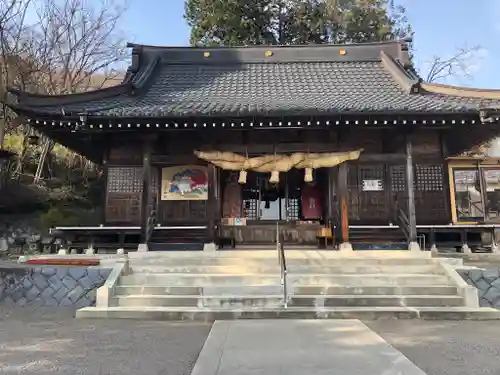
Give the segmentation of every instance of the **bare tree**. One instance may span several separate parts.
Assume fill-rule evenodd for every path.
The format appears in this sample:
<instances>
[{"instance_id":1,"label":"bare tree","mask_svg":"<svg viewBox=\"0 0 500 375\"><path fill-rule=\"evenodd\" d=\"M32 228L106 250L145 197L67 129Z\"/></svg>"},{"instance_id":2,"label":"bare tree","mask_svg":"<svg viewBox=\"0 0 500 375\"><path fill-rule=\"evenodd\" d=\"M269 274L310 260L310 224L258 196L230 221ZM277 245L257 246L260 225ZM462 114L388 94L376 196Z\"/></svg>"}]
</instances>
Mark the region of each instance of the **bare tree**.
<instances>
[{"instance_id":1,"label":"bare tree","mask_svg":"<svg viewBox=\"0 0 500 375\"><path fill-rule=\"evenodd\" d=\"M11 28L16 30L16 33L11 32L3 39L8 41L4 56L13 56L22 63L23 69L15 71L16 77L9 80L27 91L46 94L69 94L91 90L114 83L120 74L121 63L126 57L125 44L119 29L119 22L125 10L125 5L119 0L109 0L102 3L85 0L30 0L25 6L35 16L29 24L17 17ZM35 185L40 182L46 159L53 149L54 142L43 136L39 162L34 180ZM6 0L12 2L21 0Z\"/></svg>"},{"instance_id":2,"label":"bare tree","mask_svg":"<svg viewBox=\"0 0 500 375\"><path fill-rule=\"evenodd\" d=\"M7 125L11 119L11 115L8 111L7 107L4 105L6 97L6 88L12 81L12 77L16 74L11 70L16 69L20 66L15 56L18 56L20 38L31 0L4 0L0 2L0 112L0 147L3 147L4 138Z\"/></svg>"},{"instance_id":3,"label":"bare tree","mask_svg":"<svg viewBox=\"0 0 500 375\"><path fill-rule=\"evenodd\" d=\"M449 79L472 79L473 74L478 62L484 50L481 46L477 45L470 47L460 47L453 56L446 58L434 56L431 62L427 64L429 67L426 75L425 81L430 82L445 82Z\"/></svg>"}]
</instances>

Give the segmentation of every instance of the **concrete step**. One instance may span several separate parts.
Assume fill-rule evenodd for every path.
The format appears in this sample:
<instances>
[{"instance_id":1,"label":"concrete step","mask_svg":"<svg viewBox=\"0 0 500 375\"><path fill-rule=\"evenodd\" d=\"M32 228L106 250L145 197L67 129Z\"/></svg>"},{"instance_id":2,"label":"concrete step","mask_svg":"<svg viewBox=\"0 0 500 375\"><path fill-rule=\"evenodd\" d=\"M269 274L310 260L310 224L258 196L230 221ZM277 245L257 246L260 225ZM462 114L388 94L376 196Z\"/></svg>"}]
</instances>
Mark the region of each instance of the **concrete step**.
<instances>
[{"instance_id":1,"label":"concrete step","mask_svg":"<svg viewBox=\"0 0 500 375\"><path fill-rule=\"evenodd\" d=\"M221 308L231 308L235 309L246 308L278 308L283 305L283 296L272 295L268 296L199 296L195 295L191 296L130 295L116 297L112 305L131 307L153 306L178 307ZM463 306L463 298L456 296L405 296L389 295L385 296L377 295L337 295L305 296L292 296L288 302L289 306L302 307L339 307L374 306L378 307L403 306L413 307L434 306Z\"/></svg>"},{"instance_id":2,"label":"concrete step","mask_svg":"<svg viewBox=\"0 0 500 375\"><path fill-rule=\"evenodd\" d=\"M258 309L254 308L244 309L213 309L162 307L110 307L106 308L88 307L76 311L76 318L122 318L148 320L165 320L178 321L191 320L211 322L218 320L251 319L272 319L277 318L300 319L353 319L370 320L399 318L404 319L413 319L417 318L435 320L500 320L500 311L492 308L442 307L423 307L419 308L397 307L354 307L318 308Z\"/></svg>"},{"instance_id":3,"label":"concrete step","mask_svg":"<svg viewBox=\"0 0 500 375\"><path fill-rule=\"evenodd\" d=\"M238 265L242 266L257 265L264 265L273 266L278 265L278 260L277 253L272 252L272 256L262 257L210 256L200 256L196 257L192 256L184 256L181 254L169 257L165 256L134 258L129 259L131 267L144 266L150 265L157 266L219 266ZM340 266L355 265L365 266L386 265L425 265L434 264L438 262L435 258L410 258L398 257L394 258L372 257L337 257L333 258L325 256L306 257L294 258L287 255L286 258L287 262L290 266L297 265ZM452 259L453 263L457 263L457 259Z\"/></svg>"},{"instance_id":4,"label":"concrete step","mask_svg":"<svg viewBox=\"0 0 500 375\"><path fill-rule=\"evenodd\" d=\"M133 274L124 276L120 278L119 285L145 285L178 286L196 286L205 285L209 286L222 285L280 285L280 275L276 273L274 274L240 274L236 275L222 274L201 274L171 273L169 274ZM305 275L291 274L287 279L289 285L317 285L328 286L337 285L341 286L345 285L354 286L383 286L390 285L394 286L419 285L423 286L436 285L451 285L446 276L438 275L414 274L361 274L341 275L309 274Z\"/></svg>"},{"instance_id":5,"label":"concrete step","mask_svg":"<svg viewBox=\"0 0 500 375\"><path fill-rule=\"evenodd\" d=\"M153 285L122 285L115 288L116 295L197 295L224 296L241 294L244 295L282 295L282 287L278 285L258 286L249 285L241 286L181 286L173 287ZM457 288L453 286L441 285L417 286L364 286L360 287L342 286L319 286L289 286L288 291L290 295L457 295Z\"/></svg>"},{"instance_id":6,"label":"concrete step","mask_svg":"<svg viewBox=\"0 0 500 375\"><path fill-rule=\"evenodd\" d=\"M387 274L400 274L404 273L417 274L436 274L443 271L439 265L432 264L416 265L365 265L361 264L340 264L335 266L329 265L288 265L288 272L302 274L364 274L368 273ZM249 264L245 265L167 265L139 265L132 266L132 273L179 273L202 274L242 274L249 273L266 274L279 273L280 269L279 265L258 265Z\"/></svg>"}]
</instances>

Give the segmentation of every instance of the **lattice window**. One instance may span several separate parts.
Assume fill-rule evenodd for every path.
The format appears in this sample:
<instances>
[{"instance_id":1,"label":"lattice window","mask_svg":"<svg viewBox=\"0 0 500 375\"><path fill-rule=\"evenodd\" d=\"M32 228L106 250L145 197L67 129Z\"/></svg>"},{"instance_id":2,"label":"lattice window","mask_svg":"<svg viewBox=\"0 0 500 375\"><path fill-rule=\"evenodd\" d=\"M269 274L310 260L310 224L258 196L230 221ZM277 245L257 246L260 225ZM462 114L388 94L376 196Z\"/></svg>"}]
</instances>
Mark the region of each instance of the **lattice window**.
<instances>
[{"instance_id":1,"label":"lattice window","mask_svg":"<svg viewBox=\"0 0 500 375\"><path fill-rule=\"evenodd\" d=\"M258 218L258 203L259 203L258 199L244 199L243 202L243 209L244 217L248 219L249 220L257 220Z\"/></svg>"},{"instance_id":2,"label":"lattice window","mask_svg":"<svg viewBox=\"0 0 500 375\"><path fill-rule=\"evenodd\" d=\"M417 164L415 167L415 184L416 190L423 191L441 191L444 189L443 178L443 167L441 164L437 164L421 165Z\"/></svg>"},{"instance_id":3,"label":"lattice window","mask_svg":"<svg viewBox=\"0 0 500 375\"><path fill-rule=\"evenodd\" d=\"M108 170L108 179L107 177L108 192L115 193L136 193L142 191L142 168L138 167L110 167Z\"/></svg>"},{"instance_id":4,"label":"lattice window","mask_svg":"<svg viewBox=\"0 0 500 375\"><path fill-rule=\"evenodd\" d=\"M107 182L108 188L108 192L115 193L138 193L142 192L142 167L108 167L108 177ZM151 174L151 181L150 186L151 192L156 193L158 192L159 185L157 169L152 169Z\"/></svg>"},{"instance_id":5,"label":"lattice window","mask_svg":"<svg viewBox=\"0 0 500 375\"><path fill-rule=\"evenodd\" d=\"M390 167L390 169L391 187L393 192L404 192L406 189L406 185L405 178L406 180L405 171L405 166L403 165L394 165Z\"/></svg>"},{"instance_id":6,"label":"lattice window","mask_svg":"<svg viewBox=\"0 0 500 375\"><path fill-rule=\"evenodd\" d=\"M294 198L289 198L288 201L288 220L299 220L300 216L300 199Z\"/></svg>"},{"instance_id":7,"label":"lattice window","mask_svg":"<svg viewBox=\"0 0 500 375\"><path fill-rule=\"evenodd\" d=\"M383 190L385 190L384 167L382 166L375 165L373 166L360 166L359 168L360 184L363 184L364 179L365 180L375 180L380 181L382 191Z\"/></svg>"}]
</instances>

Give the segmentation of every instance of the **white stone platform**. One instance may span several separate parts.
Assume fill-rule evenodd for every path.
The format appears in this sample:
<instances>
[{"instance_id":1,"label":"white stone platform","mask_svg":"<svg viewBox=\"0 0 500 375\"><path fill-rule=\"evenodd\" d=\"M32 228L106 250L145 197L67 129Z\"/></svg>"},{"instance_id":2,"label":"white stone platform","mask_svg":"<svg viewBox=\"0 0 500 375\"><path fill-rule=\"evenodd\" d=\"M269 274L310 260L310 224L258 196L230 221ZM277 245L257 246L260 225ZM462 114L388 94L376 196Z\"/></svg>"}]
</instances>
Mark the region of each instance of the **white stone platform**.
<instances>
[{"instance_id":1,"label":"white stone platform","mask_svg":"<svg viewBox=\"0 0 500 375\"><path fill-rule=\"evenodd\" d=\"M276 375L280 374L295 375L325 375L329 374L342 375L424 375L426 374L400 352L358 320L329 321L311 320L261 320L257 321L216 321L192 371L192 375Z\"/></svg>"}]
</instances>

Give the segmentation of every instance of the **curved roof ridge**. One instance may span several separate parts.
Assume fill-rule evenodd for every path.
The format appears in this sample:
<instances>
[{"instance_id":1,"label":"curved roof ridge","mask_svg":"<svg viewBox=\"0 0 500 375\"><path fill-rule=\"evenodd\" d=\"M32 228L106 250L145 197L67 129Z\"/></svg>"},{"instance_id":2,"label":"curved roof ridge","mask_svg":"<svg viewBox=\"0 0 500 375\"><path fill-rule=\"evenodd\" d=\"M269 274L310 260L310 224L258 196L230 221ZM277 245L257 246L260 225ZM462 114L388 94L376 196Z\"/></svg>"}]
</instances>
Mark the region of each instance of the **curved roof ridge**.
<instances>
[{"instance_id":1,"label":"curved roof ridge","mask_svg":"<svg viewBox=\"0 0 500 375\"><path fill-rule=\"evenodd\" d=\"M154 72L159 64L160 58L159 56L156 56L148 62L144 67L140 66L139 70L134 74L131 77L130 83L132 84L133 88L139 90L143 88L150 81L154 75Z\"/></svg>"},{"instance_id":2,"label":"curved roof ridge","mask_svg":"<svg viewBox=\"0 0 500 375\"><path fill-rule=\"evenodd\" d=\"M133 56L137 56L137 60L148 61L158 56L162 63L173 64L214 64L251 63L323 62L330 62L334 61L345 62L380 61L380 55L382 51L405 64L409 62L407 54L409 39L399 39L380 42L349 44L327 44L281 45L218 46L197 46L193 47L185 46L156 46L128 43L127 46L132 49Z\"/></svg>"},{"instance_id":3,"label":"curved roof ridge","mask_svg":"<svg viewBox=\"0 0 500 375\"><path fill-rule=\"evenodd\" d=\"M413 38L403 38L384 41L340 44L329 43L321 44L306 44L284 45L268 45L270 44L254 45L228 46L173 46L151 45L130 42L126 43L128 48L133 48L154 49L163 50L182 49L186 50L199 49L207 49L211 50L218 49L234 49L257 48L261 49L278 48L282 49L293 48L304 48L311 47L315 48L336 47L358 47L375 46L398 45L410 43Z\"/></svg>"},{"instance_id":4,"label":"curved roof ridge","mask_svg":"<svg viewBox=\"0 0 500 375\"><path fill-rule=\"evenodd\" d=\"M409 74L407 70L399 63L395 59L388 55L383 51L380 52L383 67L389 72L392 77L408 94L417 93L419 92L419 79L416 78Z\"/></svg>"},{"instance_id":5,"label":"curved roof ridge","mask_svg":"<svg viewBox=\"0 0 500 375\"><path fill-rule=\"evenodd\" d=\"M421 82L420 87L424 90L429 93L440 94L459 97L466 98L472 98L490 100L500 100L500 89L489 89L473 88L461 86L433 83Z\"/></svg>"},{"instance_id":6,"label":"curved roof ridge","mask_svg":"<svg viewBox=\"0 0 500 375\"><path fill-rule=\"evenodd\" d=\"M31 93L8 87L8 92L9 92L17 97L20 105L27 105L35 107L39 106L62 105L104 99L128 93L131 89L131 85L129 81L118 85L91 91L78 93L74 93L55 95L39 94Z\"/></svg>"}]
</instances>

